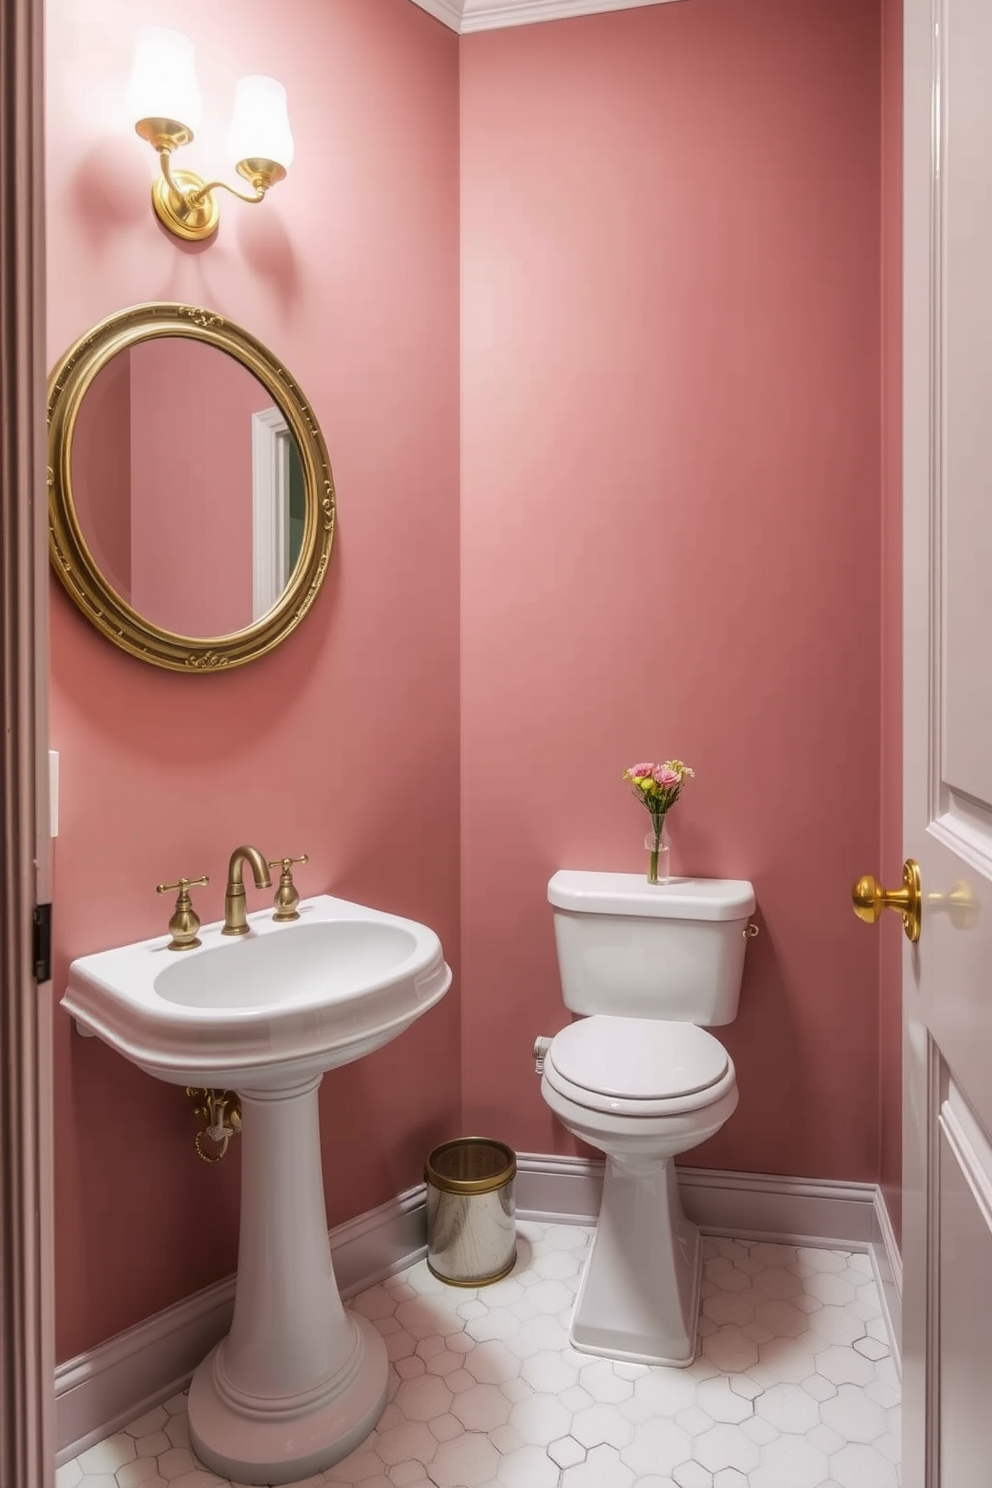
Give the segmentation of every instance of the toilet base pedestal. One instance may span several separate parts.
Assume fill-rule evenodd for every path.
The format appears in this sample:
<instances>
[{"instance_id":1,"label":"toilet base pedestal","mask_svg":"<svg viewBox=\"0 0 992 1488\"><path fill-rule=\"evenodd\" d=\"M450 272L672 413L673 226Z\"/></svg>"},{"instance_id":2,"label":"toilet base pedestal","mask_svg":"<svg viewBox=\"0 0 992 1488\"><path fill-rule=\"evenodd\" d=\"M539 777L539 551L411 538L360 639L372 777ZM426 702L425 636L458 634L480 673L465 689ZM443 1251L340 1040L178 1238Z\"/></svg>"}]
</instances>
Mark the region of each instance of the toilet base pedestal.
<instances>
[{"instance_id":1,"label":"toilet base pedestal","mask_svg":"<svg viewBox=\"0 0 992 1488\"><path fill-rule=\"evenodd\" d=\"M607 1157L601 1211L576 1303L570 1334L571 1345L579 1351L629 1362L652 1365L687 1366L695 1356L702 1251L698 1229L683 1214L673 1159Z\"/></svg>"}]
</instances>

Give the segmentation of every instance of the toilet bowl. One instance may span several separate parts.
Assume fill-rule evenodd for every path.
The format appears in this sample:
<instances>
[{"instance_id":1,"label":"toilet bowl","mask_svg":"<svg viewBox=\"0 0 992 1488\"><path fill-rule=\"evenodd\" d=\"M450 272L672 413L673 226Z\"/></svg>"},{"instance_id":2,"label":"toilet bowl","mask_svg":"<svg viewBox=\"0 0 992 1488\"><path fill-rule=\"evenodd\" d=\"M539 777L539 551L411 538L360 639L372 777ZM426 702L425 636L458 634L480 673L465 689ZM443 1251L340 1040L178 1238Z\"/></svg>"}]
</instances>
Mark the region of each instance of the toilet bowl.
<instances>
[{"instance_id":1,"label":"toilet bowl","mask_svg":"<svg viewBox=\"0 0 992 1488\"><path fill-rule=\"evenodd\" d=\"M571 1322L570 1340L578 1350L628 1362L685 1366L694 1358L700 1272L700 1234L681 1209L674 1159L718 1132L738 1104L735 1068L726 1048L700 1024L729 1022L736 1014L748 918L754 907L753 889L744 881L688 880L651 888L634 875L557 873L550 884L565 1006L585 1015L559 1032L545 1050L541 1091L549 1107L572 1133L604 1153L606 1161L602 1206Z\"/></svg>"}]
</instances>

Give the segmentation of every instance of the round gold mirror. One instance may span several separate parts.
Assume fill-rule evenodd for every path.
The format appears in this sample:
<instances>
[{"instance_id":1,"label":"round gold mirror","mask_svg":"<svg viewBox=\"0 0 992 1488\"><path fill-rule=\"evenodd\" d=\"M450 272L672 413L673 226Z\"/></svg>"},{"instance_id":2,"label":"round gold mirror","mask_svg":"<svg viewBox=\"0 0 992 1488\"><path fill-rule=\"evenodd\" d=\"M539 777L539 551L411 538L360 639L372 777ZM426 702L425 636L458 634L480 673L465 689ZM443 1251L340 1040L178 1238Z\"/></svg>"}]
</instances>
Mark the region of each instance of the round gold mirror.
<instances>
[{"instance_id":1,"label":"round gold mirror","mask_svg":"<svg viewBox=\"0 0 992 1488\"><path fill-rule=\"evenodd\" d=\"M86 618L114 643L145 662L181 672L217 671L246 663L268 652L294 630L311 606L326 572L335 524L334 486L326 448L313 412L287 370L251 334L211 311L179 304L151 303L121 311L95 326L68 351L51 374L48 397L50 555L58 577Z\"/></svg>"}]
</instances>

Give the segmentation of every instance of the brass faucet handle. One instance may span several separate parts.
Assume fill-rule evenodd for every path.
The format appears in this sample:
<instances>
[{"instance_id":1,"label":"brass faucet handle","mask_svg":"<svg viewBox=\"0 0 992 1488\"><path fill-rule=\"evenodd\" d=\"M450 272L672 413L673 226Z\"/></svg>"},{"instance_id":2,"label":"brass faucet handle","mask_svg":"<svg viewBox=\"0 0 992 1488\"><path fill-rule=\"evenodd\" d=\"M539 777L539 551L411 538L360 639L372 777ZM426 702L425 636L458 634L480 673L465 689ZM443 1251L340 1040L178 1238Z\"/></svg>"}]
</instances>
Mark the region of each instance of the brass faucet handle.
<instances>
[{"instance_id":1,"label":"brass faucet handle","mask_svg":"<svg viewBox=\"0 0 992 1488\"><path fill-rule=\"evenodd\" d=\"M209 884L209 877L205 875L195 879L184 877L172 884L160 884L156 886L156 893L161 894L178 890L182 894L187 894L190 887L199 886L205 886Z\"/></svg>"},{"instance_id":2,"label":"brass faucet handle","mask_svg":"<svg viewBox=\"0 0 992 1488\"><path fill-rule=\"evenodd\" d=\"M208 875L195 879L183 877L173 884L160 884L156 886L156 893L161 894L178 891L178 895L174 913L169 922L171 938L167 949L178 951L195 948L201 944L197 934L201 923L193 907L189 891L192 886L206 886L209 882Z\"/></svg>"},{"instance_id":3,"label":"brass faucet handle","mask_svg":"<svg viewBox=\"0 0 992 1488\"><path fill-rule=\"evenodd\" d=\"M306 864L310 861L307 853L295 858L287 857L269 861L268 867L280 869L280 882L275 896L273 920L280 922L292 921L299 918L298 905L300 896L292 878L292 868L294 864Z\"/></svg>"}]
</instances>

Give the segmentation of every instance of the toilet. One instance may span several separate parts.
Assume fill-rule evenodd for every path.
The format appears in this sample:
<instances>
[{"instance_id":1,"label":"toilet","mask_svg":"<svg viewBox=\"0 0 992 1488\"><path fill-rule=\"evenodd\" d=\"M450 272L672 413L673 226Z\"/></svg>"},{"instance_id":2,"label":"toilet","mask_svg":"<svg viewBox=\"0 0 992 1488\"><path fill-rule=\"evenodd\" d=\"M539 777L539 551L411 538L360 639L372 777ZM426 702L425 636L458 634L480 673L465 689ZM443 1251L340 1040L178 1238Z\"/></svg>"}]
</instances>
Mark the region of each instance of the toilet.
<instances>
[{"instance_id":1,"label":"toilet","mask_svg":"<svg viewBox=\"0 0 992 1488\"><path fill-rule=\"evenodd\" d=\"M749 920L756 904L751 883L742 880L680 879L656 886L635 874L561 870L548 882L564 1003L578 1018L545 1044L541 1090L546 1103L570 1131L606 1155L605 1179L600 1215L574 1309L569 1341L580 1351L628 1362L685 1366L694 1358L701 1267L699 1230L682 1213L674 1160L716 1133L735 1110L738 1099L734 1064L721 1042L704 1028L733 1022L738 1006Z\"/></svg>"}]
</instances>

